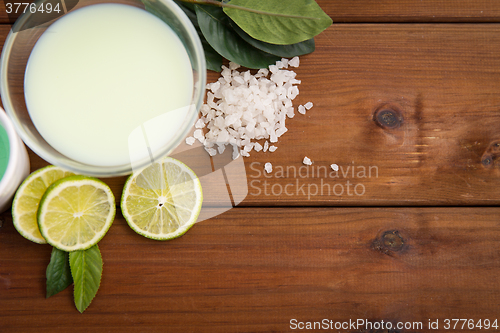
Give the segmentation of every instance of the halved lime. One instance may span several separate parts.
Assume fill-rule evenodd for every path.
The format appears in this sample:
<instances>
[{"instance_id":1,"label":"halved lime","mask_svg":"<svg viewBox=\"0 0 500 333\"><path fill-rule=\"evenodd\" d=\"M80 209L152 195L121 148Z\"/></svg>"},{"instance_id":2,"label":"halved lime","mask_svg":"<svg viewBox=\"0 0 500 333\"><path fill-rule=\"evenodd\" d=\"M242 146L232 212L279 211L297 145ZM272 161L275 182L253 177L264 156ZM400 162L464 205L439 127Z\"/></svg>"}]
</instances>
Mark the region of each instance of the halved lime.
<instances>
[{"instance_id":1,"label":"halved lime","mask_svg":"<svg viewBox=\"0 0 500 333\"><path fill-rule=\"evenodd\" d=\"M159 240L167 240L182 236L196 221L201 209L203 199L200 181L194 172L183 163L175 159L167 157L160 162L156 162L139 172L134 173L128 178L123 191L121 202L122 214L131 228L138 233L148 238Z\"/></svg>"},{"instance_id":2,"label":"halved lime","mask_svg":"<svg viewBox=\"0 0 500 333\"><path fill-rule=\"evenodd\" d=\"M64 251L86 250L99 242L109 229L114 219L116 210L114 197L109 187L103 182L95 178L83 176L71 176L59 180L50 186L42 197L38 211L38 223L41 234L52 246Z\"/></svg>"},{"instance_id":3,"label":"halved lime","mask_svg":"<svg viewBox=\"0 0 500 333\"><path fill-rule=\"evenodd\" d=\"M34 172L25 179L18 189L14 198L12 206L12 213L14 226L22 236L36 243L43 244L47 243L40 233L37 221L37 212L40 201L47 188L56 181L62 178L75 174L55 166L50 165Z\"/></svg>"}]
</instances>

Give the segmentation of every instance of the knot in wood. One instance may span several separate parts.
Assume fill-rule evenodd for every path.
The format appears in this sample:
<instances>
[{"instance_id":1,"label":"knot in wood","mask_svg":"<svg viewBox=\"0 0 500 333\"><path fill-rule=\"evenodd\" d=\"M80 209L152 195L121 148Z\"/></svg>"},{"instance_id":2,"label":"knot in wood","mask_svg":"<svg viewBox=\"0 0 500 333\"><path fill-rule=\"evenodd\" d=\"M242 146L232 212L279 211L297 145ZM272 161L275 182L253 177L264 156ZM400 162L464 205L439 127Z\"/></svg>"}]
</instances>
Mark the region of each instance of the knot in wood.
<instances>
[{"instance_id":1,"label":"knot in wood","mask_svg":"<svg viewBox=\"0 0 500 333\"><path fill-rule=\"evenodd\" d=\"M374 120L378 126L387 129L394 129L400 127L403 121L402 113L397 109L384 107L385 108L378 109L374 114Z\"/></svg>"},{"instance_id":2,"label":"knot in wood","mask_svg":"<svg viewBox=\"0 0 500 333\"><path fill-rule=\"evenodd\" d=\"M492 141L484 153L481 158L481 164L486 168L492 168L495 164L496 160L500 157L500 141Z\"/></svg>"},{"instance_id":3,"label":"knot in wood","mask_svg":"<svg viewBox=\"0 0 500 333\"><path fill-rule=\"evenodd\" d=\"M378 238L373 242L373 248L385 254L390 255L396 252L400 252L404 247L405 243L403 238L397 230L391 230L385 232Z\"/></svg>"}]
</instances>

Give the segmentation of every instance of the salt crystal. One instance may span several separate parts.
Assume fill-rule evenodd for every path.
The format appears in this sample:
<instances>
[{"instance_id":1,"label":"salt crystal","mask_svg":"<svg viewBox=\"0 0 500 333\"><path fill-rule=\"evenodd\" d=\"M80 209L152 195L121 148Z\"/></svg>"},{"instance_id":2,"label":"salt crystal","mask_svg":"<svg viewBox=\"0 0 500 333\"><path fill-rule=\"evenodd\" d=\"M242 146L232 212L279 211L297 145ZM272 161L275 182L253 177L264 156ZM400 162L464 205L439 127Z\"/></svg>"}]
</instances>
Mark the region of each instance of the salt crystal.
<instances>
[{"instance_id":1,"label":"salt crystal","mask_svg":"<svg viewBox=\"0 0 500 333\"><path fill-rule=\"evenodd\" d=\"M276 150L279 148L273 145L269 147L269 151L272 152L276 151Z\"/></svg>"},{"instance_id":2,"label":"salt crystal","mask_svg":"<svg viewBox=\"0 0 500 333\"><path fill-rule=\"evenodd\" d=\"M191 145L193 145L196 140L194 137L187 137L185 141L186 141L186 144Z\"/></svg>"},{"instance_id":3,"label":"salt crystal","mask_svg":"<svg viewBox=\"0 0 500 333\"><path fill-rule=\"evenodd\" d=\"M306 109L303 105L299 105L298 108L298 112L302 114L305 114L306 113Z\"/></svg>"},{"instance_id":4,"label":"salt crystal","mask_svg":"<svg viewBox=\"0 0 500 333\"><path fill-rule=\"evenodd\" d=\"M233 70L237 69L241 66L233 62L230 62L229 65L229 69L232 70Z\"/></svg>"},{"instance_id":5,"label":"salt crystal","mask_svg":"<svg viewBox=\"0 0 500 333\"><path fill-rule=\"evenodd\" d=\"M205 147L205 149L209 154L211 156L215 156L217 152L216 153L216 149L207 147Z\"/></svg>"},{"instance_id":6,"label":"salt crystal","mask_svg":"<svg viewBox=\"0 0 500 333\"><path fill-rule=\"evenodd\" d=\"M271 173L272 171L272 164L268 162L266 163L265 164L264 168L267 173Z\"/></svg>"},{"instance_id":7,"label":"salt crystal","mask_svg":"<svg viewBox=\"0 0 500 333\"><path fill-rule=\"evenodd\" d=\"M308 102L304 105L307 110L309 110L313 107L313 103L312 102Z\"/></svg>"},{"instance_id":8,"label":"salt crystal","mask_svg":"<svg viewBox=\"0 0 500 333\"><path fill-rule=\"evenodd\" d=\"M211 93L216 93L216 91L220 89L221 84L218 80L217 82L211 84L210 89L213 92Z\"/></svg>"},{"instance_id":9,"label":"salt crystal","mask_svg":"<svg viewBox=\"0 0 500 333\"><path fill-rule=\"evenodd\" d=\"M289 130L285 127L281 127L283 128L279 128L276 132L276 135L279 137L281 137L284 133L288 131Z\"/></svg>"},{"instance_id":10,"label":"salt crystal","mask_svg":"<svg viewBox=\"0 0 500 333\"><path fill-rule=\"evenodd\" d=\"M266 140L263 147L263 152L266 152L268 150L269 146L269 142Z\"/></svg>"},{"instance_id":11,"label":"salt crystal","mask_svg":"<svg viewBox=\"0 0 500 333\"><path fill-rule=\"evenodd\" d=\"M288 66L289 60L286 58L282 58L281 61L283 65L283 68L288 68Z\"/></svg>"},{"instance_id":12,"label":"salt crystal","mask_svg":"<svg viewBox=\"0 0 500 333\"><path fill-rule=\"evenodd\" d=\"M201 129L198 129L194 131L193 136L194 138L199 140L201 144L202 142L203 144L204 138L205 140L203 133Z\"/></svg>"},{"instance_id":13,"label":"salt crystal","mask_svg":"<svg viewBox=\"0 0 500 333\"><path fill-rule=\"evenodd\" d=\"M299 62L299 57L297 56L295 57L294 57L290 60L289 60L288 64L292 67L299 67L300 61Z\"/></svg>"},{"instance_id":14,"label":"salt crystal","mask_svg":"<svg viewBox=\"0 0 500 333\"><path fill-rule=\"evenodd\" d=\"M312 165L312 161L307 157L304 157L303 162L303 164L308 165Z\"/></svg>"},{"instance_id":15,"label":"salt crystal","mask_svg":"<svg viewBox=\"0 0 500 333\"><path fill-rule=\"evenodd\" d=\"M218 147L218 151L220 155L221 154L225 151L225 144L223 143L217 143Z\"/></svg>"},{"instance_id":16,"label":"salt crystal","mask_svg":"<svg viewBox=\"0 0 500 333\"><path fill-rule=\"evenodd\" d=\"M237 146L238 145L233 145L232 159L234 160L238 158L240 156L239 149Z\"/></svg>"},{"instance_id":17,"label":"salt crystal","mask_svg":"<svg viewBox=\"0 0 500 333\"><path fill-rule=\"evenodd\" d=\"M331 170L338 171L339 170L339 166L336 164L332 164L329 166L333 169Z\"/></svg>"},{"instance_id":18,"label":"salt crystal","mask_svg":"<svg viewBox=\"0 0 500 333\"><path fill-rule=\"evenodd\" d=\"M196 123L195 124L195 128L196 128L200 129L205 127L205 124L203 120L202 119L198 119Z\"/></svg>"},{"instance_id":19,"label":"salt crystal","mask_svg":"<svg viewBox=\"0 0 500 333\"><path fill-rule=\"evenodd\" d=\"M234 79L237 83L242 84L246 83L245 82L243 78L238 76L237 76L235 77L234 78Z\"/></svg>"},{"instance_id":20,"label":"salt crystal","mask_svg":"<svg viewBox=\"0 0 500 333\"><path fill-rule=\"evenodd\" d=\"M254 146L254 150L258 152L262 150L263 149L262 145L261 145L257 142L255 142Z\"/></svg>"}]
</instances>

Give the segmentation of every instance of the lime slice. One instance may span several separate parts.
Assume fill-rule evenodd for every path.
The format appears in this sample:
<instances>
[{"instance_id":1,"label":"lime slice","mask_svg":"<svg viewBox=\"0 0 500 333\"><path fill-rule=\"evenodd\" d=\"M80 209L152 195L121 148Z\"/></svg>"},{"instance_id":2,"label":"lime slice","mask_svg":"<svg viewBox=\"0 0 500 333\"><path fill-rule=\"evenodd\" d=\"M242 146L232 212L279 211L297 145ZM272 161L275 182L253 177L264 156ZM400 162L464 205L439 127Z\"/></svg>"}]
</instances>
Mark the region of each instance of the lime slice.
<instances>
[{"instance_id":1,"label":"lime slice","mask_svg":"<svg viewBox=\"0 0 500 333\"><path fill-rule=\"evenodd\" d=\"M200 181L192 170L180 161L167 157L160 162L156 162L139 172L135 173L128 178L123 191L121 202L122 214L131 228L138 233L148 238L159 240L167 240L182 236L196 221L200 212L203 199Z\"/></svg>"},{"instance_id":2,"label":"lime slice","mask_svg":"<svg viewBox=\"0 0 500 333\"><path fill-rule=\"evenodd\" d=\"M53 183L59 179L75 174L52 165L39 169L28 176L20 186L17 191L13 201L12 208L13 224L20 234L27 239L40 244L47 244L46 240L40 234L37 221L37 212L40 201L47 188Z\"/></svg>"},{"instance_id":3,"label":"lime slice","mask_svg":"<svg viewBox=\"0 0 500 333\"><path fill-rule=\"evenodd\" d=\"M114 197L109 187L99 179L83 176L70 176L57 181L48 188L41 200L37 215L40 232L50 245L64 251L86 250L99 242L109 229L114 219L116 210Z\"/></svg>"}]
</instances>

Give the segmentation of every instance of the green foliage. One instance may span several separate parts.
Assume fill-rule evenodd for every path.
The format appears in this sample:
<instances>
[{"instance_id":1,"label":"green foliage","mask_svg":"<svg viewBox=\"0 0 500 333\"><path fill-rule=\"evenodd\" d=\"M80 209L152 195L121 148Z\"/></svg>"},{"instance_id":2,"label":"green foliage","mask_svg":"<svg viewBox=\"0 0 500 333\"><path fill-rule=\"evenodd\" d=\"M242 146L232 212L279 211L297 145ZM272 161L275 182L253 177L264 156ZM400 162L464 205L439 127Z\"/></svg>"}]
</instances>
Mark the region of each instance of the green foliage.
<instances>
[{"instance_id":1,"label":"green foliage","mask_svg":"<svg viewBox=\"0 0 500 333\"><path fill-rule=\"evenodd\" d=\"M66 288L73 283L69 262L69 253L58 249L53 246L50 262L46 270L46 297L48 298L58 293Z\"/></svg>"},{"instance_id":2,"label":"green foliage","mask_svg":"<svg viewBox=\"0 0 500 333\"><path fill-rule=\"evenodd\" d=\"M87 308L95 296L100 285L103 264L101 255L97 244L94 246L86 250L73 251L69 255L69 259L71 272L74 282L74 301L77 308L81 313Z\"/></svg>"},{"instance_id":3,"label":"green foliage","mask_svg":"<svg viewBox=\"0 0 500 333\"><path fill-rule=\"evenodd\" d=\"M240 27L253 38L269 43L283 45L295 44L312 38L323 31L332 24L332 20L319 6L314 0L295 0L291 1L275 0L230 0L229 4L254 10L250 11L229 7L224 7L224 12Z\"/></svg>"},{"instance_id":4,"label":"green foliage","mask_svg":"<svg viewBox=\"0 0 500 333\"><path fill-rule=\"evenodd\" d=\"M224 13L222 8L207 6L196 6L196 12L199 26L208 43L222 56L229 60L249 68L261 68L266 67L280 59L280 58L255 48L246 42L231 28L229 19Z\"/></svg>"},{"instance_id":5,"label":"green foliage","mask_svg":"<svg viewBox=\"0 0 500 333\"><path fill-rule=\"evenodd\" d=\"M275 63L281 57L290 57L307 54L315 50L314 37L332 24L332 20L317 4L314 0L226 0L222 1L212 0L175 0L190 20L198 33L204 49L208 70L221 71L222 57L249 68L263 68ZM165 17L156 9L153 1L143 0L147 10L166 21Z\"/></svg>"}]
</instances>

